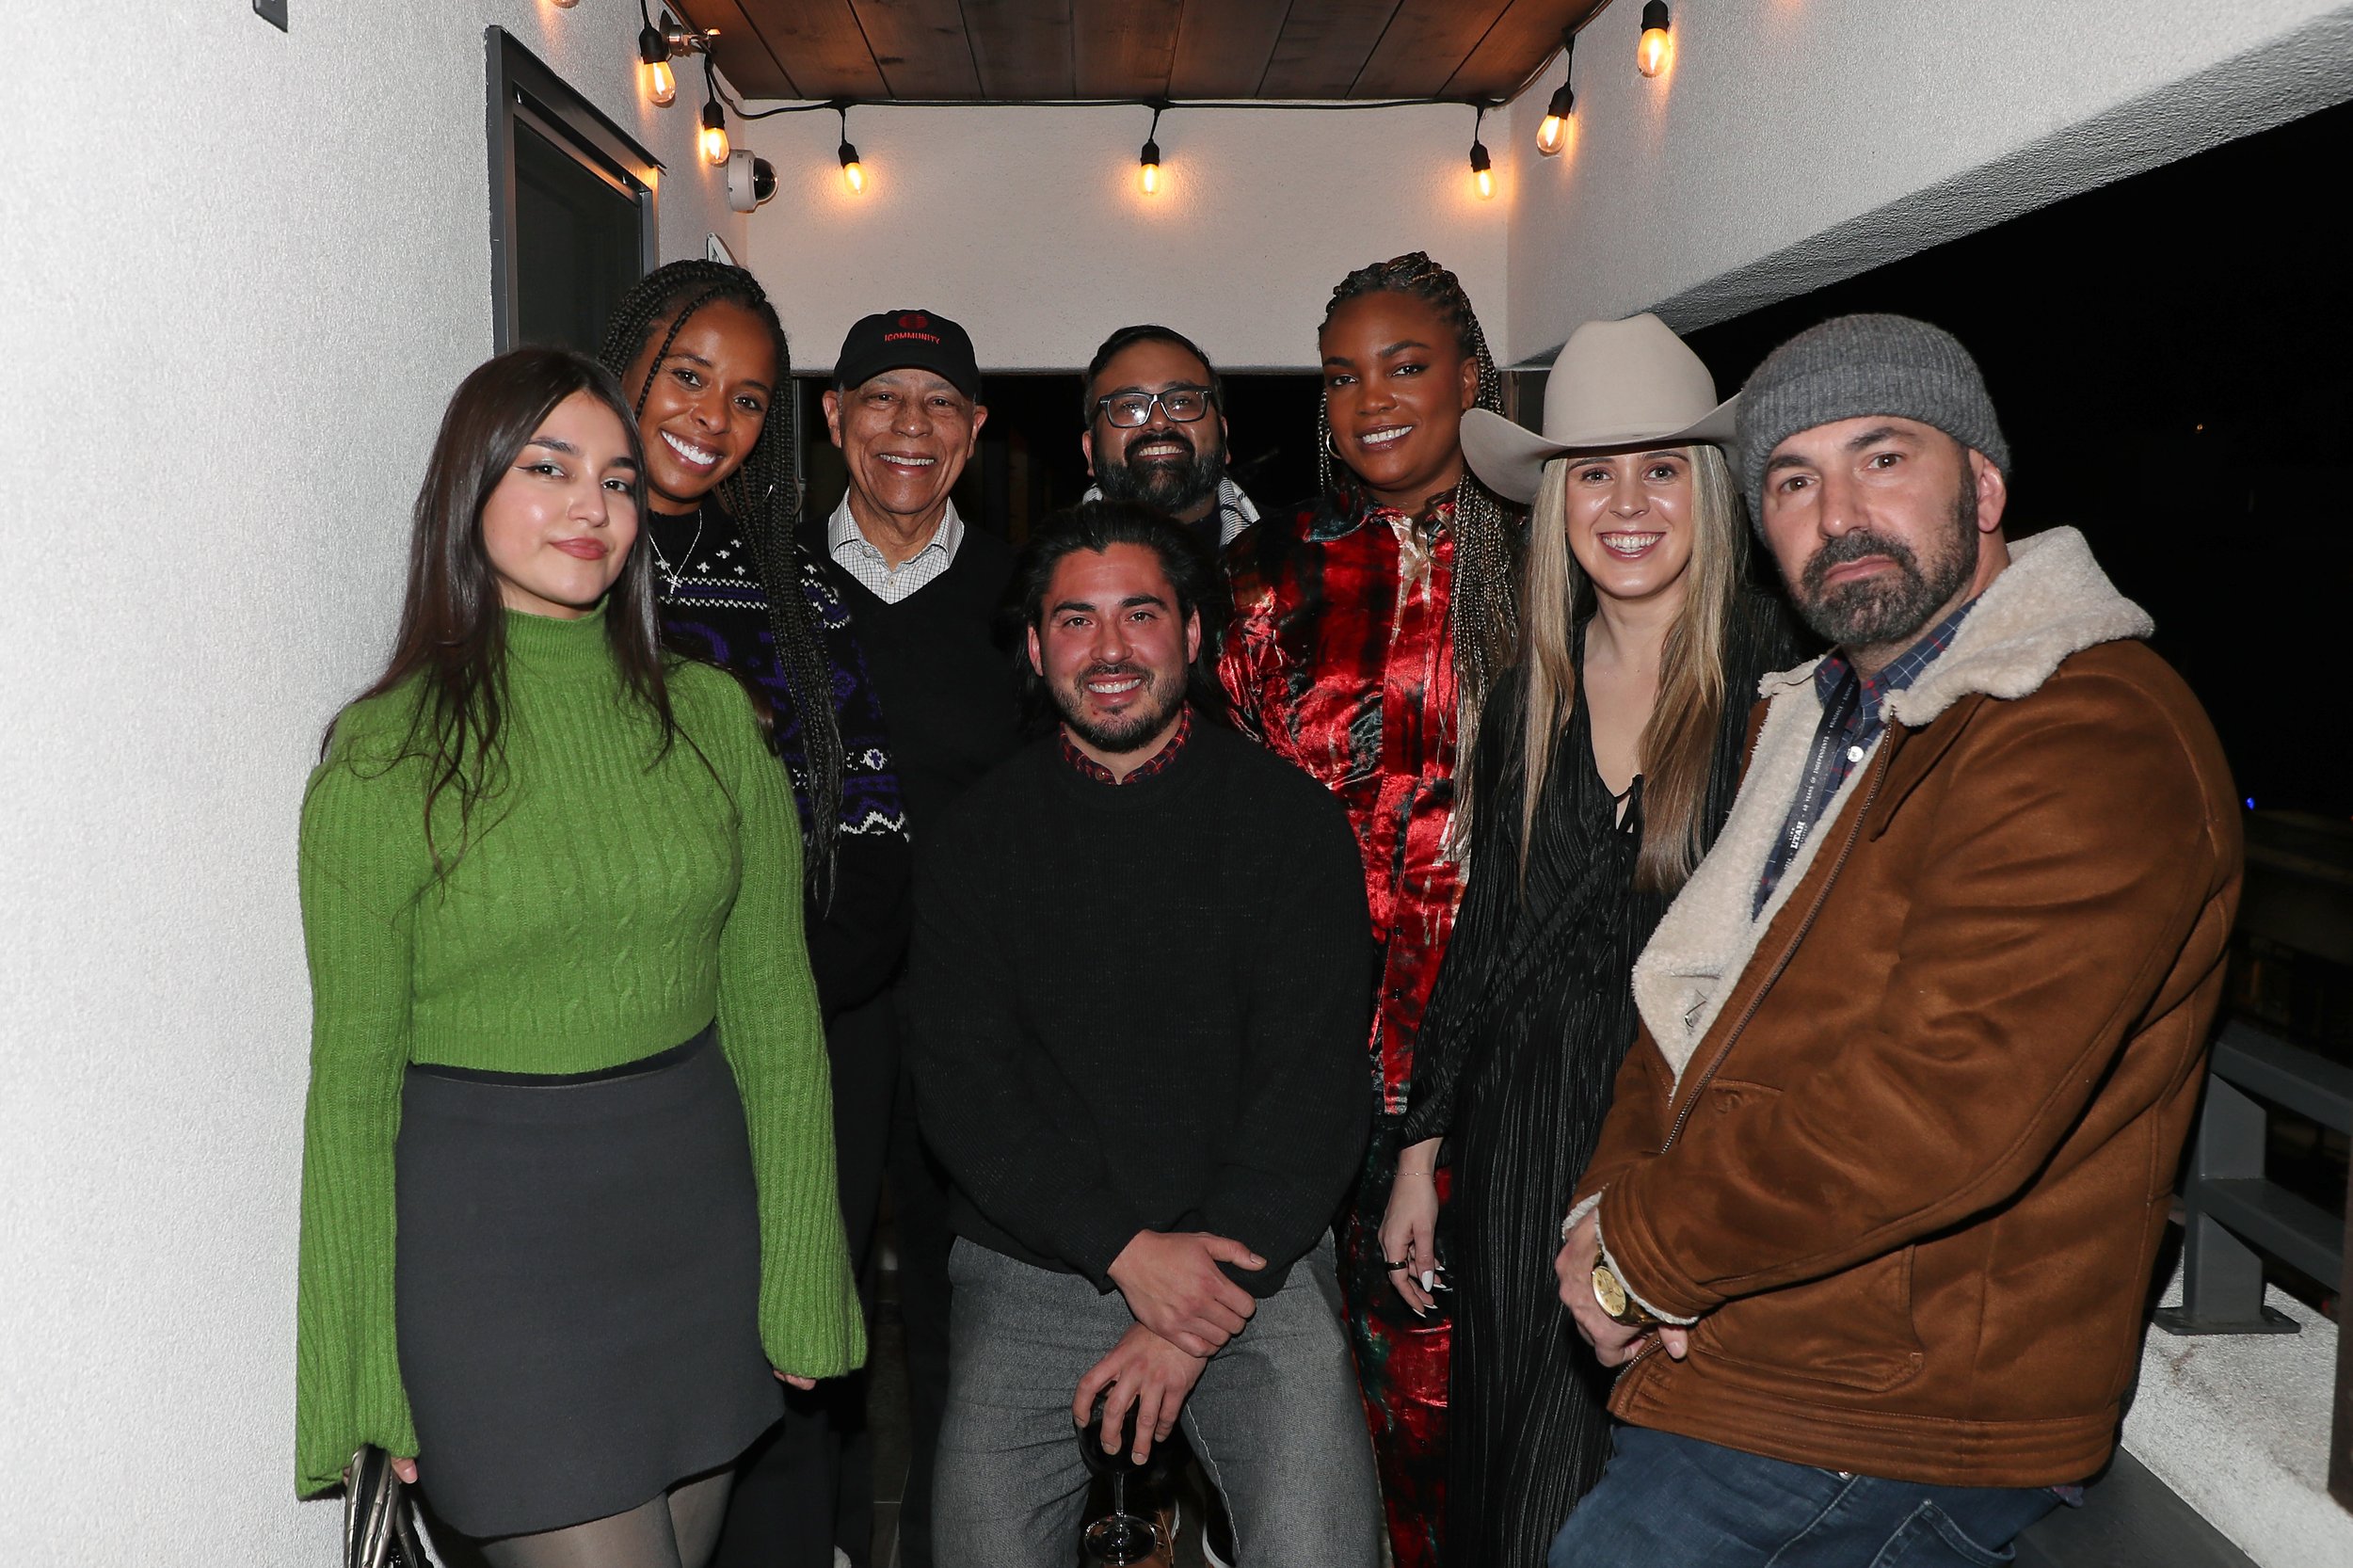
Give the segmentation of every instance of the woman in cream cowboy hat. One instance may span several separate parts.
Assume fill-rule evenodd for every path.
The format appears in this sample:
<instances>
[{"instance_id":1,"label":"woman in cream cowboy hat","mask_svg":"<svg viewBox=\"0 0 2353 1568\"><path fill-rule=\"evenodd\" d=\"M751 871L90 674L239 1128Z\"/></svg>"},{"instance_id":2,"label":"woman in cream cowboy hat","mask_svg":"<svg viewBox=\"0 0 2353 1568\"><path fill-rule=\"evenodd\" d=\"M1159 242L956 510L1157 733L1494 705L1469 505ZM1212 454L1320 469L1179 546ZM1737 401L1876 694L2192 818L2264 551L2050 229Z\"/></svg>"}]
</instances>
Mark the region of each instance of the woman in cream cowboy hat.
<instances>
[{"instance_id":1,"label":"woman in cream cowboy hat","mask_svg":"<svg viewBox=\"0 0 2353 1568\"><path fill-rule=\"evenodd\" d=\"M1519 662L1495 687L1473 760L1469 887L1422 1031L1400 1170L1430 1171L1443 1145L1452 1175L1439 1264L1440 1206L1433 1180L1397 1182L1381 1234L1392 1282L1411 1307L1429 1309L1433 1271L1450 1265L1455 1330L1448 1568L1496 1568L1542 1561L1553 1533L1609 1458L1608 1389L1561 1311L1551 1266L1575 1181L1591 1154L1622 1054L1636 1032L1628 981L1633 959L1731 808L1745 719L1760 675L1791 663L1795 648L1779 603L1744 585L1745 529L1737 486L1721 449L1734 435L1734 400L1718 402L1708 369L1657 316L1585 324L1566 344L1548 376L1541 434L1480 409L1464 416L1461 438L1469 467L1498 495L1530 503Z\"/></svg>"}]
</instances>

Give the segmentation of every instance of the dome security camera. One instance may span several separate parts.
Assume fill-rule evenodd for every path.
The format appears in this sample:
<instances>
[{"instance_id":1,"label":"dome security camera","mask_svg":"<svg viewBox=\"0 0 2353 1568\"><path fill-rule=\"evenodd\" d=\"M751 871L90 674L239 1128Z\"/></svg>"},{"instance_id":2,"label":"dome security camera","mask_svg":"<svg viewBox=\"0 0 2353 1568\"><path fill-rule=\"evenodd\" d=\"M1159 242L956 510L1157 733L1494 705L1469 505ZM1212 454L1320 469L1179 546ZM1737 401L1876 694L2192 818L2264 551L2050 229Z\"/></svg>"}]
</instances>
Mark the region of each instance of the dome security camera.
<instances>
[{"instance_id":1,"label":"dome security camera","mask_svg":"<svg viewBox=\"0 0 2353 1568\"><path fill-rule=\"evenodd\" d=\"M776 172L769 161L739 149L728 155L726 181L728 205L737 212L749 213L774 197L776 189Z\"/></svg>"}]
</instances>

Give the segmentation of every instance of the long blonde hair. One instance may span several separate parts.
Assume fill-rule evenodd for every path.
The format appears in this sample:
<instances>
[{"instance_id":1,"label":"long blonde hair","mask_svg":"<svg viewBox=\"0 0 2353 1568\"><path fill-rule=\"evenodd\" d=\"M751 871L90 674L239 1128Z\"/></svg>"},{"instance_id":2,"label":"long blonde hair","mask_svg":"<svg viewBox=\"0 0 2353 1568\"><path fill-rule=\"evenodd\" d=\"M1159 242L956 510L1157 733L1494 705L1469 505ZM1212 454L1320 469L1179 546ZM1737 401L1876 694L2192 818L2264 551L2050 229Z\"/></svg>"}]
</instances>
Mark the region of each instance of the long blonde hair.
<instances>
[{"instance_id":1,"label":"long blonde hair","mask_svg":"<svg viewBox=\"0 0 2353 1568\"><path fill-rule=\"evenodd\" d=\"M1712 444L1679 448L1692 471L1694 536L1683 606L1664 643L1656 704L1640 738L1640 767L1644 777L1642 842L1636 860L1635 886L1643 890L1672 892L1687 879L1701 856L1707 789L1727 691L1722 655L1745 556L1746 533L1738 492L1725 456ZM1525 601L1520 619L1521 655L1526 673L1520 874L1524 884L1536 810L1576 692L1575 628L1594 607L1595 590L1577 562L1567 541L1566 476L1580 459L1563 456L1547 461L1531 514L1524 573Z\"/></svg>"}]
</instances>

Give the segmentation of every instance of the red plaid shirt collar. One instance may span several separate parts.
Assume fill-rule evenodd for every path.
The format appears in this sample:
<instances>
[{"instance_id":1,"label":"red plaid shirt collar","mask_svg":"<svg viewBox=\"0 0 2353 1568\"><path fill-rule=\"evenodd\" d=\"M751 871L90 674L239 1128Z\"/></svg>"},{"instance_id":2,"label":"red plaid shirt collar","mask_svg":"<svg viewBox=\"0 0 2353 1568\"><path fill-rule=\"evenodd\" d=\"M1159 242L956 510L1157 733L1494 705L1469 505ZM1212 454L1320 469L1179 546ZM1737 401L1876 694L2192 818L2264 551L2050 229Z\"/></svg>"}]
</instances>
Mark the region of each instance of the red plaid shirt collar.
<instances>
[{"instance_id":1,"label":"red plaid shirt collar","mask_svg":"<svg viewBox=\"0 0 2353 1568\"><path fill-rule=\"evenodd\" d=\"M1160 774L1170 766L1188 741L1192 729L1190 704L1182 709L1176 728L1159 752L1122 779L1110 769L1089 757L1073 743L1066 728L1058 732L1063 759L1083 776L1103 784L1115 786L1137 783Z\"/></svg>"}]
</instances>

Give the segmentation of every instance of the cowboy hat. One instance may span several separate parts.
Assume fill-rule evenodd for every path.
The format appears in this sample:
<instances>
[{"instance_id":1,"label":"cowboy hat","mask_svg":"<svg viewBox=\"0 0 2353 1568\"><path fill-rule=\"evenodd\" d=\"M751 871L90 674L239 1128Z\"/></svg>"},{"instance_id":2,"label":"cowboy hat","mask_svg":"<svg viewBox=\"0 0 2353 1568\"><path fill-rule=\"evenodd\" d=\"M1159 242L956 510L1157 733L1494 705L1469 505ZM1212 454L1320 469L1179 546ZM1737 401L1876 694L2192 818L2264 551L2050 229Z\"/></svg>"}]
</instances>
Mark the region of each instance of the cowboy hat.
<instances>
[{"instance_id":1,"label":"cowboy hat","mask_svg":"<svg viewBox=\"0 0 2353 1568\"><path fill-rule=\"evenodd\" d=\"M1547 376L1542 432L1529 432L1496 412L1474 408L1463 416L1460 440L1469 466L1491 491L1524 504L1534 501L1545 461L1565 453L1705 443L1725 445L1734 439L1737 396L1717 402L1712 376L1697 356L1655 314L1645 312L1622 321L1591 321L1578 328L1561 351Z\"/></svg>"}]
</instances>

